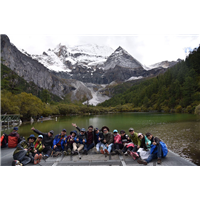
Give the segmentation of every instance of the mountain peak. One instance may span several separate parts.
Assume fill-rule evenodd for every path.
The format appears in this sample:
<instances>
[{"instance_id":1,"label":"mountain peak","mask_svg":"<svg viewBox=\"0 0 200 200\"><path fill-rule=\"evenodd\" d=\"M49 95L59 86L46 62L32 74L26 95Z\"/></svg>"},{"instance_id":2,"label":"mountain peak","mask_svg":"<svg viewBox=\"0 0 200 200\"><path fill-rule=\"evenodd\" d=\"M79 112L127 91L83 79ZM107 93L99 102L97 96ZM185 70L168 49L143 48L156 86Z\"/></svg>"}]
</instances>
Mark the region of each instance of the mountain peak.
<instances>
[{"instance_id":1,"label":"mountain peak","mask_svg":"<svg viewBox=\"0 0 200 200\"><path fill-rule=\"evenodd\" d=\"M115 51L117 51L124 50L120 45Z\"/></svg>"},{"instance_id":2,"label":"mountain peak","mask_svg":"<svg viewBox=\"0 0 200 200\"><path fill-rule=\"evenodd\" d=\"M111 57L110 55L104 65L104 69L108 69L113 68L117 65L127 68L142 68L142 66L140 62L138 61L133 57L125 50L120 46L114 51L115 52L111 54Z\"/></svg>"}]
</instances>

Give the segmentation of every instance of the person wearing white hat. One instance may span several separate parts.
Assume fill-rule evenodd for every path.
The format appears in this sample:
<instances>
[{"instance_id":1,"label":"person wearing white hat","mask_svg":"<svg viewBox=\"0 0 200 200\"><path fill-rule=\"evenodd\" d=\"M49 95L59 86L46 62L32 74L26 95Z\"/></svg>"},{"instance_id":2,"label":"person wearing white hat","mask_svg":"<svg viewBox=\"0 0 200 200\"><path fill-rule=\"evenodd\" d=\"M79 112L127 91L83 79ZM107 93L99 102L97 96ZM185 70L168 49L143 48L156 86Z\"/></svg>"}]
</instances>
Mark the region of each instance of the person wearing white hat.
<instances>
[{"instance_id":1,"label":"person wearing white hat","mask_svg":"<svg viewBox=\"0 0 200 200\"><path fill-rule=\"evenodd\" d=\"M44 148L44 145L42 143L43 135L39 135L34 143L34 146L37 151L37 153L41 153Z\"/></svg>"}]
</instances>

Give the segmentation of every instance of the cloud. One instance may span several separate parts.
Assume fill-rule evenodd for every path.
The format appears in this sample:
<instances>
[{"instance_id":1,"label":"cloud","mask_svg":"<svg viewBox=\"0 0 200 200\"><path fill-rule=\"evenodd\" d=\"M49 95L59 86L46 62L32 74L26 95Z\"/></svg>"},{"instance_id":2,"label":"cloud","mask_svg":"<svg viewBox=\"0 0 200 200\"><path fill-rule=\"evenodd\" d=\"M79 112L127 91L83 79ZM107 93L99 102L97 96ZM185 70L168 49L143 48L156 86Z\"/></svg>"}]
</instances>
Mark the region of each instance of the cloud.
<instances>
[{"instance_id":1,"label":"cloud","mask_svg":"<svg viewBox=\"0 0 200 200\"><path fill-rule=\"evenodd\" d=\"M105 45L110 47L116 49L120 46L130 53L133 57L143 64L145 65L149 65L166 60L170 61L179 59L185 59L188 52L197 47L200 42L200 35L166 35L146 34L124 35L92 35L58 34L34 34L30 35L22 34L10 34L9 37L11 41L16 47L24 50L31 54L41 54L45 51L49 49L53 49L59 44L67 45L71 46L89 43L100 45Z\"/></svg>"}]
</instances>

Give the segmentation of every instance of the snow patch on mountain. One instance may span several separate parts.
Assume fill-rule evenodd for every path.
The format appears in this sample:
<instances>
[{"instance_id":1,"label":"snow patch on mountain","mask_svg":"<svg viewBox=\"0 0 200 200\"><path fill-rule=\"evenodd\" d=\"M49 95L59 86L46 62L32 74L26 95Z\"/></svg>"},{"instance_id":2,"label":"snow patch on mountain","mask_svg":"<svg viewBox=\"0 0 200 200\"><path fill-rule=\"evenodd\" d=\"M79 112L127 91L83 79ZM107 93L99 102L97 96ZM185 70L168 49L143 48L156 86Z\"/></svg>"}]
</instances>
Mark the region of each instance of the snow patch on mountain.
<instances>
[{"instance_id":1,"label":"snow patch on mountain","mask_svg":"<svg viewBox=\"0 0 200 200\"><path fill-rule=\"evenodd\" d=\"M91 92L92 98L91 98L88 100L82 103L85 104L92 105L96 106L96 105L105 101L106 100L110 99L111 98L106 95L103 95L101 91L101 90L107 86L107 84L103 84L99 85L91 83L85 83L85 84L87 87Z\"/></svg>"},{"instance_id":2,"label":"snow patch on mountain","mask_svg":"<svg viewBox=\"0 0 200 200\"><path fill-rule=\"evenodd\" d=\"M125 80L125 82L135 80L144 78L142 77L144 76L140 76L138 77L130 77L129 79Z\"/></svg>"},{"instance_id":3,"label":"snow patch on mountain","mask_svg":"<svg viewBox=\"0 0 200 200\"><path fill-rule=\"evenodd\" d=\"M92 88L90 88L92 96L92 97L93 98L88 101L83 102L83 104L87 104L96 106L96 105L105 101L111 98L105 95L103 95L98 91L94 91L94 89Z\"/></svg>"},{"instance_id":4,"label":"snow patch on mountain","mask_svg":"<svg viewBox=\"0 0 200 200\"><path fill-rule=\"evenodd\" d=\"M70 72L74 65L78 64L87 67L91 67L97 65L102 65L111 54L112 54L113 50L112 48L105 46L99 46L95 44L88 44L73 46L59 44L52 50L50 49L42 54L43 55L31 55L32 58L35 59L49 69L58 72Z\"/></svg>"},{"instance_id":5,"label":"snow patch on mountain","mask_svg":"<svg viewBox=\"0 0 200 200\"><path fill-rule=\"evenodd\" d=\"M32 55L32 58L35 59L46 67L51 70L53 70L57 72L62 71L66 72L70 72L72 71L68 68L66 66L62 61L53 51L49 50L42 55Z\"/></svg>"}]
</instances>

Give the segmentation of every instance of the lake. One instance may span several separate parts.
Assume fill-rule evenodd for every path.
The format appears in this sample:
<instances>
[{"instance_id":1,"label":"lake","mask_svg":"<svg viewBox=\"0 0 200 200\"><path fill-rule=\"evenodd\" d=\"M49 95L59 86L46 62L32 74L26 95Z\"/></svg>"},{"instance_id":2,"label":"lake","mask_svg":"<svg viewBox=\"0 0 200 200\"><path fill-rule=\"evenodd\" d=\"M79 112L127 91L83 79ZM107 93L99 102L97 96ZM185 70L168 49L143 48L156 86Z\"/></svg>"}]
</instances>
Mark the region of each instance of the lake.
<instances>
[{"instance_id":1,"label":"lake","mask_svg":"<svg viewBox=\"0 0 200 200\"><path fill-rule=\"evenodd\" d=\"M150 113L117 113L113 114L95 115L74 116L58 117L57 121L54 119L50 121L36 122L31 125L30 123L24 124L19 128L19 135L27 137L34 132L30 130L33 126L37 129L43 132L47 132L54 129L54 136L59 133L60 133L63 128L67 129L67 135L71 130L75 130L71 123L75 123L81 128L86 128L90 125L100 128L105 125L109 127L112 132L115 128L119 131L123 129L128 133L128 130L131 126L138 133L140 132L144 134L148 132L152 133L155 136L157 136L163 140L167 145L169 149L178 154L182 157L187 159L200 166L200 117L195 115L189 114L172 114ZM5 133L9 133L8 129Z\"/></svg>"}]
</instances>

